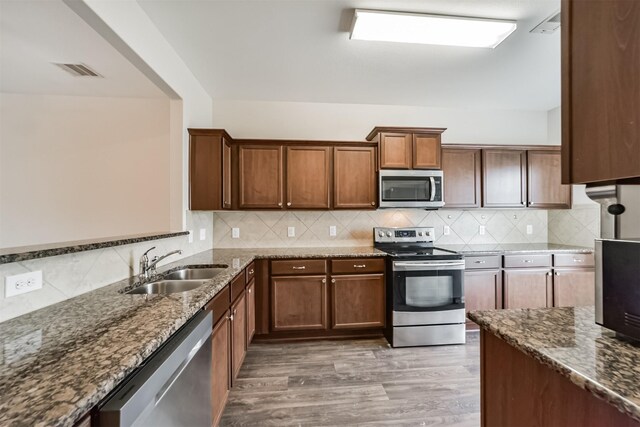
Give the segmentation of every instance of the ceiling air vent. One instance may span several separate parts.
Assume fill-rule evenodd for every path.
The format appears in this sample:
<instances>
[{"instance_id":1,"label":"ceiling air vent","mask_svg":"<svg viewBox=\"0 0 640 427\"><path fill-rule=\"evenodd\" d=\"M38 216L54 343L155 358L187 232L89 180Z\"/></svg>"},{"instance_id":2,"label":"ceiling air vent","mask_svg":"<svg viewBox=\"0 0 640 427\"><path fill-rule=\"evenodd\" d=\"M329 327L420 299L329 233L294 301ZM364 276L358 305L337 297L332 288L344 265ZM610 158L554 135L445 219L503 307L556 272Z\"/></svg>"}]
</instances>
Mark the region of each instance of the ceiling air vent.
<instances>
[{"instance_id":1,"label":"ceiling air vent","mask_svg":"<svg viewBox=\"0 0 640 427\"><path fill-rule=\"evenodd\" d=\"M54 64L68 72L74 76L78 77L82 76L83 77L103 77L95 71L86 65L81 63L77 64L67 63L56 63Z\"/></svg>"},{"instance_id":2,"label":"ceiling air vent","mask_svg":"<svg viewBox=\"0 0 640 427\"><path fill-rule=\"evenodd\" d=\"M540 23L529 32L533 33L548 34L552 34L557 31L560 27L561 23L561 13L558 11L547 18Z\"/></svg>"}]
</instances>

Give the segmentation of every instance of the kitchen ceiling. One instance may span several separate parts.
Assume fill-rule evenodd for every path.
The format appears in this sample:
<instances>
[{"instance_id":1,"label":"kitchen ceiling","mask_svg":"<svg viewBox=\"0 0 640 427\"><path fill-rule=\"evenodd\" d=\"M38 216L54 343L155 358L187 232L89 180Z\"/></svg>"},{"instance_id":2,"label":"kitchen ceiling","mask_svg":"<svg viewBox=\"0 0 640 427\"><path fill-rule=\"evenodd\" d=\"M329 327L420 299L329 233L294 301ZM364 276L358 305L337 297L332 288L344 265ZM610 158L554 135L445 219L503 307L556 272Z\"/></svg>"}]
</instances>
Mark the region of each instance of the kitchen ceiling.
<instances>
[{"instance_id":1,"label":"kitchen ceiling","mask_svg":"<svg viewBox=\"0 0 640 427\"><path fill-rule=\"evenodd\" d=\"M528 31L561 7L559 0L209 0L137 0L144 10L214 99L378 104L460 108L479 108L521 110L549 110L560 105L560 31L550 35L533 34ZM485 49L348 40L354 8L486 17L518 21L518 29L495 49Z\"/></svg>"},{"instance_id":2,"label":"kitchen ceiling","mask_svg":"<svg viewBox=\"0 0 640 427\"><path fill-rule=\"evenodd\" d=\"M156 98L168 98L164 93L66 5L61 0L36 1L32 0L14 1L0 1L0 92L7 93L123 97ZM76 77L52 63L83 63L99 73L104 78L84 77Z\"/></svg>"}]
</instances>

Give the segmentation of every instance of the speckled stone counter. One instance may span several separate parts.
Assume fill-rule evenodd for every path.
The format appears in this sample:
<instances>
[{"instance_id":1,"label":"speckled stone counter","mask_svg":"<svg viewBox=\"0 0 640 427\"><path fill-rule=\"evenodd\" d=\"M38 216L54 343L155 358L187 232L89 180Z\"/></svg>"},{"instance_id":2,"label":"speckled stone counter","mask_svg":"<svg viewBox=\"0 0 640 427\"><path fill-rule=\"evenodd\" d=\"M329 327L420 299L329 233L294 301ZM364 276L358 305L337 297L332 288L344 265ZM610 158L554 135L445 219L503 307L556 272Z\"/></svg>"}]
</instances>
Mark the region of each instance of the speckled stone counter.
<instances>
[{"instance_id":1,"label":"speckled stone counter","mask_svg":"<svg viewBox=\"0 0 640 427\"><path fill-rule=\"evenodd\" d=\"M595 324L593 307L581 307L579 308L563 308L481 311L470 312L469 317L483 328L566 377L578 386L605 400L634 419L640 421L640 344L633 344L616 339L614 333Z\"/></svg>"},{"instance_id":2,"label":"speckled stone counter","mask_svg":"<svg viewBox=\"0 0 640 427\"><path fill-rule=\"evenodd\" d=\"M544 252L555 253L593 253L593 248L557 244L547 243L518 243L514 244L493 244L461 245L435 245L441 248L454 251L468 256L477 255L500 255L534 253Z\"/></svg>"},{"instance_id":3,"label":"speckled stone counter","mask_svg":"<svg viewBox=\"0 0 640 427\"><path fill-rule=\"evenodd\" d=\"M224 264L230 266L205 285L192 291L167 295L128 295L118 292L133 285L134 279L127 279L0 324L0 426L70 426L101 400L199 310L255 258L267 258L378 257L386 254L370 247L343 247L339 248L230 249L206 251L165 266L162 270L167 271L183 266Z\"/></svg>"}]
</instances>

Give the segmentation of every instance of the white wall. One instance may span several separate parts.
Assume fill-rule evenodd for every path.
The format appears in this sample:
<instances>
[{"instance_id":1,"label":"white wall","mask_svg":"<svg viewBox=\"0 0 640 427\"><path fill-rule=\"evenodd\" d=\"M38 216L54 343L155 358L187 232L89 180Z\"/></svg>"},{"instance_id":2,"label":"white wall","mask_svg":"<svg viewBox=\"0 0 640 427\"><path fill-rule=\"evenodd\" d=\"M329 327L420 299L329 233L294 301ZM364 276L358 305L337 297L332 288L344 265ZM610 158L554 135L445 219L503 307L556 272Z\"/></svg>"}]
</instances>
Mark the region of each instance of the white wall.
<instances>
[{"instance_id":1,"label":"white wall","mask_svg":"<svg viewBox=\"0 0 640 427\"><path fill-rule=\"evenodd\" d=\"M169 230L169 131L170 106L168 99L146 99L10 94L0 94L0 230L0 247L8 247L115 236Z\"/></svg>"},{"instance_id":2,"label":"white wall","mask_svg":"<svg viewBox=\"0 0 640 427\"><path fill-rule=\"evenodd\" d=\"M224 100L214 99L213 118L215 127L225 128L234 138L267 138L349 140L362 141L374 126L399 126L444 127L449 128L443 135L443 143L516 144L547 144L547 113L540 111L465 110L403 106L351 104L332 104L289 102L261 102Z\"/></svg>"}]
</instances>

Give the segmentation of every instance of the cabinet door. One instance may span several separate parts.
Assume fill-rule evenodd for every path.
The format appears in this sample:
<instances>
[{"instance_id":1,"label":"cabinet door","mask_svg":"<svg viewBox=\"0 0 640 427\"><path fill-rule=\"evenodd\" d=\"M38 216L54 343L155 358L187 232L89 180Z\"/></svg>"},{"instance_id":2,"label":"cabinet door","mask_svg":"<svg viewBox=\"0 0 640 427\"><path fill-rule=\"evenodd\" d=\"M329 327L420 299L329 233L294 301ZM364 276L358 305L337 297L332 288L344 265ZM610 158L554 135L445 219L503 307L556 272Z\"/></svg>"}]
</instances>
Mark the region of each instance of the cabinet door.
<instances>
[{"instance_id":1,"label":"cabinet door","mask_svg":"<svg viewBox=\"0 0 640 427\"><path fill-rule=\"evenodd\" d=\"M538 208L571 208L571 185L561 185L561 155L559 151L531 150L527 152L527 160L528 206Z\"/></svg>"},{"instance_id":2,"label":"cabinet door","mask_svg":"<svg viewBox=\"0 0 640 427\"><path fill-rule=\"evenodd\" d=\"M488 149L482 150L483 162L483 207L511 207L516 208L525 206L526 180L526 152L523 150L513 150Z\"/></svg>"},{"instance_id":3,"label":"cabinet door","mask_svg":"<svg viewBox=\"0 0 640 427\"><path fill-rule=\"evenodd\" d=\"M440 135L424 134L413 134L412 167L415 169L440 169L441 165L441 139Z\"/></svg>"},{"instance_id":4,"label":"cabinet door","mask_svg":"<svg viewBox=\"0 0 640 427\"><path fill-rule=\"evenodd\" d=\"M557 269L554 271L553 284L553 298L555 307L584 306L591 306L595 304L595 276L594 269L590 268L579 268L575 269Z\"/></svg>"},{"instance_id":5,"label":"cabinet door","mask_svg":"<svg viewBox=\"0 0 640 427\"><path fill-rule=\"evenodd\" d=\"M231 307L231 313L232 347L231 351L232 371L232 382L236 379L243 362L246 352L246 338L247 334L246 317L246 293L243 292L241 295Z\"/></svg>"},{"instance_id":6,"label":"cabinet door","mask_svg":"<svg viewBox=\"0 0 640 427\"><path fill-rule=\"evenodd\" d=\"M361 274L359 275L345 275L333 276L331 280L332 286L332 323L334 329L347 328L366 328L385 327L385 285L384 274Z\"/></svg>"},{"instance_id":7,"label":"cabinet door","mask_svg":"<svg viewBox=\"0 0 640 427\"><path fill-rule=\"evenodd\" d=\"M255 285L255 280L251 280L251 282L247 285L246 294L246 314L247 320L246 327L247 334L246 339L247 347L251 342L255 334L256 328L256 308Z\"/></svg>"},{"instance_id":8,"label":"cabinet door","mask_svg":"<svg viewBox=\"0 0 640 427\"><path fill-rule=\"evenodd\" d=\"M283 189L282 146L260 145L240 145L238 149L239 163L238 167L239 195L239 208L283 208Z\"/></svg>"},{"instance_id":9,"label":"cabinet door","mask_svg":"<svg viewBox=\"0 0 640 427\"><path fill-rule=\"evenodd\" d=\"M287 208L310 209L330 209L330 201L331 147L287 147L286 166L287 173L286 180Z\"/></svg>"},{"instance_id":10,"label":"cabinet door","mask_svg":"<svg viewBox=\"0 0 640 427\"><path fill-rule=\"evenodd\" d=\"M640 20L640 2L625 0L562 0L562 133L563 183L587 183L640 176L640 40L638 31Z\"/></svg>"},{"instance_id":11,"label":"cabinet door","mask_svg":"<svg viewBox=\"0 0 640 427\"><path fill-rule=\"evenodd\" d=\"M504 278L503 282L504 288L504 309L521 308L533 308L548 307L552 306L552 288L551 271L548 269L542 269L531 268L527 269L507 269L503 270Z\"/></svg>"},{"instance_id":12,"label":"cabinet door","mask_svg":"<svg viewBox=\"0 0 640 427\"><path fill-rule=\"evenodd\" d=\"M333 207L336 209L374 209L376 205L377 193L376 188L375 147L335 147L334 152L334 202Z\"/></svg>"},{"instance_id":13,"label":"cabinet door","mask_svg":"<svg viewBox=\"0 0 640 427\"><path fill-rule=\"evenodd\" d=\"M481 206L481 150L477 149L464 149L444 148L442 151L442 168L444 175L444 196L445 208L472 208Z\"/></svg>"},{"instance_id":14,"label":"cabinet door","mask_svg":"<svg viewBox=\"0 0 640 427\"><path fill-rule=\"evenodd\" d=\"M230 374L231 370L230 359L230 316L228 310L213 328L212 337L212 380L211 384L212 408L212 417L214 426L218 424L227 400L230 387Z\"/></svg>"},{"instance_id":15,"label":"cabinet door","mask_svg":"<svg viewBox=\"0 0 640 427\"><path fill-rule=\"evenodd\" d=\"M272 331L323 329L327 329L327 293L326 276L291 276L275 277L271 278Z\"/></svg>"},{"instance_id":16,"label":"cabinet door","mask_svg":"<svg viewBox=\"0 0 640 427\"><path fill-rule=\"evenodd\" d=\"M218 210L222 208L222 188L223 184L222 163L222 140L220 135L191 135L189 147L189 208L192 210Z\"/></svg>"},{"instance_id":17,"label":"cabinet door","mask_svg":"<svg viewBox=\"0 0 640 427\"><path fill-rule=\"evenodd\" d=\"M475 271L465 271L464 278L464 284L465 306L466 312L477 310L498 309L502 309L502 283L500 270L477 270ZM467 323L475 324L472 321L468 320Z\"/></svg>"},{"instance_id":18,"label":"cabinet door","mask_svg":"<svg viewBox=\"0 0 640 427\"><path fill-rule=\"evenodd\" d=\"M387 169L410 169L412 166L413 134L397 133L382 133L380 137L380 168Z\"/></svg>"},{"instance_id":19,"label":"cabinet door","mask_svg":"<svg viewBox=\"0 0 640 427\"><path fill-rule=\"evenodd\" d=\"M223 199L222 208L225 209L231 209L233 204L232 189L232 149L230 143L223 138L222 169L222 181L223 185L222 190L222 201Z\"/></svg>"}]
</instances>

